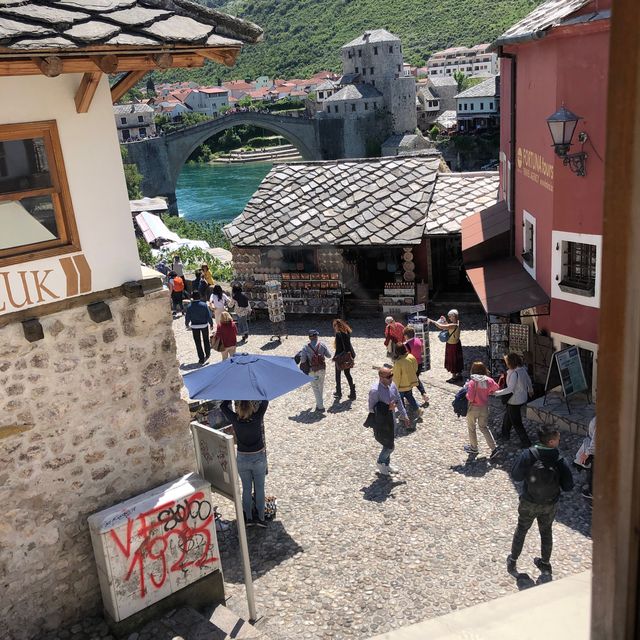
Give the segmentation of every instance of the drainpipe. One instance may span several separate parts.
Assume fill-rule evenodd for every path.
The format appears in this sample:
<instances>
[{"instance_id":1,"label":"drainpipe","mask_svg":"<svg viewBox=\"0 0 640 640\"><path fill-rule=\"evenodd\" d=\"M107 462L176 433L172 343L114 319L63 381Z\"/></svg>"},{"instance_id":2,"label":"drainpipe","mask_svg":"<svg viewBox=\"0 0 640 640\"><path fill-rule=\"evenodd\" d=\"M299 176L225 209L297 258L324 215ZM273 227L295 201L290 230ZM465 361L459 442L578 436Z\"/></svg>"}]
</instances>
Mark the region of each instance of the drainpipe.
<instances>
[{"instance_id":1,"label":"drainpipe","mask_svg":"<svg viewBox=\"0 0 640 640\"><path fill-rule=\"evenodd\" d=\"M509 178L510 211L511 217L510 250L510 256L515 256L515 236L516 232L515 223L515 192L516 182L515 178L516 174L516 111L517 77L516 71L517 67L517 54L505 53L500 46L498 57L511 60L510 71L510 84L511 88L510 95L510 154L511 170Z\"/></svg>"}]
</instances>

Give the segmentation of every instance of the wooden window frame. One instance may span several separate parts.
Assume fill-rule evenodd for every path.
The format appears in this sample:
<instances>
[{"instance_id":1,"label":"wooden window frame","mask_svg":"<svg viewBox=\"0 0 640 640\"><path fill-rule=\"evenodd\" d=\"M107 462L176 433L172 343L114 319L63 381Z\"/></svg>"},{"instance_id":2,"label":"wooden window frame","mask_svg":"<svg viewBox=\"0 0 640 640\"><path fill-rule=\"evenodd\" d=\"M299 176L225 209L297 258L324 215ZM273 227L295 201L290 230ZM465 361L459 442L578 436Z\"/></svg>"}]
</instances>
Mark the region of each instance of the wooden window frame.
<instances>
[{"instance_id":1,"label":"wooden window frame","mask_svg":"<svg viewBox=\"0 0 640 640\"><path fill-rule=\"evenodd\" d=\"M50 196L53 203L58 238L42 242L4 249L0 249L0 267L10 265L23 263L73 252L80 251L80 244L60 141L56 120L47 121L0 125L0 141L10 141L43 138L51 181L51 187L12 192L0 194L0 202L38 196Z\"/></svg>"}]
</instances>

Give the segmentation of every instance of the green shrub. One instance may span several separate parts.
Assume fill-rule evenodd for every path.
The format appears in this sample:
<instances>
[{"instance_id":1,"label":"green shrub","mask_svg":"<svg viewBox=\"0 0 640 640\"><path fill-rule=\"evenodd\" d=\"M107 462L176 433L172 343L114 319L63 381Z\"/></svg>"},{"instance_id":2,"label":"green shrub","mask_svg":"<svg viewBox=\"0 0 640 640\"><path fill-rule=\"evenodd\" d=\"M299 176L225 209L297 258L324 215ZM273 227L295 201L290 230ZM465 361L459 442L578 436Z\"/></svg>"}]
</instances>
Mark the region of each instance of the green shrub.
<instances>
[{"instance_id":1,"label":"green shrub","mask_svg":"<svg viewBox=\"0 0 640 640\"><path fill-rule=\"evenodd\" d=\"M208 265L213 277L216 281L231 282L233 275L233 270L231 264L224 263L218 259L213 257L206 251L199 248L182 247L177 250L160 249L160 257L165 260L170 265L177 254L187 271L193 271L200 269L201 265L206 263Z\"/></svg>"},{"instance_id":2,"label":"green shrub","mask_svg":"<svg viewBox=\"0 0 640 640\"><path fill-rule=\"evenodd\" d=\"M141 263L147 266L152 267L157 263L153 256L149 245L146 240L142 237L137 237L137 243L139 258Z\"/></svg>"}]
</instances>

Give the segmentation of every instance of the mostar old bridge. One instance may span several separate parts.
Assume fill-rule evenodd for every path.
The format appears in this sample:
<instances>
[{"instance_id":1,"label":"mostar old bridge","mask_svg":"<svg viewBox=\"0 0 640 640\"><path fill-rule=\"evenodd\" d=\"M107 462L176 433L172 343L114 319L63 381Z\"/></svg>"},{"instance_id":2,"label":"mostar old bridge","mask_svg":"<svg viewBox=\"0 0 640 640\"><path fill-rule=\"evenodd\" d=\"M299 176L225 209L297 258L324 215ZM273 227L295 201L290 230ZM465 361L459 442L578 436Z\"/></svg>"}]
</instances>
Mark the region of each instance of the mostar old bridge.
<instances>
[{"instance_id":1,"label":"mostar old bridge","mask_svg":"<svg viewBox=\"0 0 640 640\"><path fill-rule=\"evenodd\" d=\"M252 125L269 130L286 138L298 151L305 160L333 159L341 156L339 143L342 133L340 121L308 118L247 111L232 113L155 138L151 138L136 142L127 143L128 162L136 164L143 176L142 191L145 196L163 196L167 198L170 212L177 213L176 186L181 169L193 151L211 137L229 128L241 125ZM325 144L320 144L321 138Z\"/></svg>"}]
</instances>

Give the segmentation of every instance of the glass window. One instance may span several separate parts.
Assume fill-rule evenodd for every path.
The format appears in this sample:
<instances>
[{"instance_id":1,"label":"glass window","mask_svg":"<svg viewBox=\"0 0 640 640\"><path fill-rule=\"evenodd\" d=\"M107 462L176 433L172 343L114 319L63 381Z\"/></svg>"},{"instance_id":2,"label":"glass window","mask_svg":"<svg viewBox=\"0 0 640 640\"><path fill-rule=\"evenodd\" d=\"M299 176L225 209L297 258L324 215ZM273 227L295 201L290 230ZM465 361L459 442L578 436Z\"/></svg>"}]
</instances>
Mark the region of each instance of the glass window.
<instances>
[{"instance_id":1,"label":"glass window","mask_svg":"<svg viewBox=\"0 0 640 640\"><path fill-rule=\"evenodd\" d=\"M0 237L0 264L12 264L25 260L21 256L47 250L47 255L53 255L78 248L74 221L55 122L34 124L0 126L0 223L2 230Z\"/></svg>"},{"instance_id":2,"label":"glass window","mask_svg":"<svg viewBox=\"0 0 640 640\"><path fill-rule=\"evenodd\" d=\"M374 55L378 55L378 47L376 46L374 46Z\"/></svg>"},{"instance_id":3,"label":"glass window","mask_svg":"<svg viewBox=\"0 0 640 640\"><path fill-rule=\"evenodd\" d=\"M484 104L482 101L480 104L480 110L484 110Z\"/></svg>"},{"instance_id":4,"label":"glass window","mask_svg":"<svg viewBox=\"0 0 640 640\"><path fill-rule=\"evenodd\" d=\"M121 124L125 124L125 125L127 124L127 120L126 117L122 117L120 118Z\"/></svg>"},{"instance_id":5,"label":"glass window","mask_svg":"<svg viewBox=\"0 0 640 640\"><path fill-rule=\"evenodd\" d=\"M363 67L362 74L364 76L366 76L366 68Z\"/></svg>"},{"instance_id":6,"label":"glass window","mask_svg":"<svg viewBox=\"0 0 640 640\"><path fill-rule=\"evenodd\" d=\"M142 115L139 115L138 118L138 122L140 123L144 122L144 119Z\"/></svg>"},{"instance_id":7,"label":"glass window","mask_svg":"<svg viewBox=\"0 0 640 640\"><path fill-rule=\"evenodd\" d=\"M355 73L359 73L359 67L355 67Z\"/></svg>"},{"instance_id":8,"label":"glass window","mask_svg":"<svg viewBox=\"0 0 640 640\"><path fill-rule=\"evenodd\" d=\"M374 67L371 67L370 70L370 74L373 75L374 73Z\"/></svg>"},{"instance_id":9,"label":"glass window","mask_svg":"<svg viewBox=\"0 0 640 640\"><path fill-rule=\"evenodd\" d=\"M530 268L534 268L534 244L535 228L533 222L529 219L525 218L524 225L523 251L522 256L524 261Z\"/></svg>"},{"instance_id":10,"label":"glass window","mask_svg":"<svg viewBox=\"0 0 640 640\"><path fill-rule=\"evenodd\" d=\"M389 48L389 53L393 53L394 51L393 46L390 45Z\"/></svg>"},{"instance_id":11,"label":"glass window","mask_svg":"<svg viewBox=\"0 0 640 640\"><path fill-rule=\"evenodd\" d=\"M139 129L139 134L141 137L145 137L146 135L146 128L143 127Z\"/></svg>"},{"instance_id":12,"label":"glass window","mask_svg":"<svg viewBox=\"0 0 640 640\"><path fill-rule=\"evenodd\" d=\"M595 290L596 270L596 245L573 242L563 242L563 276L559 286L568 287L586 292L590 295L594 295Z\"/></svg>"},{"instance_id":13,"label":"glass window","mask_svg":"<svg viewBox=\"0 0 640 640\"><path fill-rule=\"evenodd\" d=\"M357 104L353 103L351 105L351 111L354 112L356 111L356 105Z\"/></svg>"}]
</instances>

